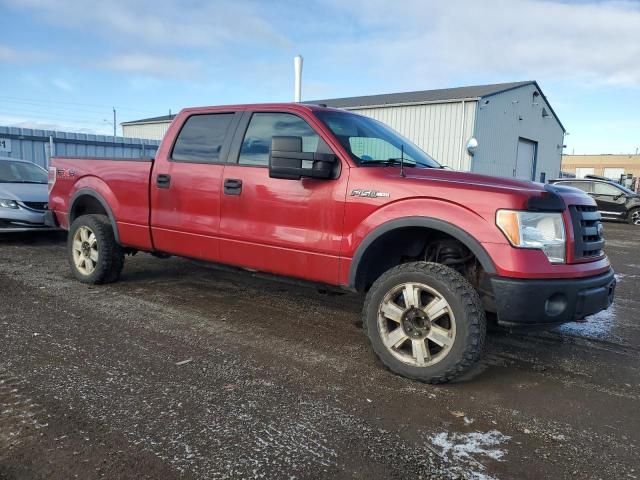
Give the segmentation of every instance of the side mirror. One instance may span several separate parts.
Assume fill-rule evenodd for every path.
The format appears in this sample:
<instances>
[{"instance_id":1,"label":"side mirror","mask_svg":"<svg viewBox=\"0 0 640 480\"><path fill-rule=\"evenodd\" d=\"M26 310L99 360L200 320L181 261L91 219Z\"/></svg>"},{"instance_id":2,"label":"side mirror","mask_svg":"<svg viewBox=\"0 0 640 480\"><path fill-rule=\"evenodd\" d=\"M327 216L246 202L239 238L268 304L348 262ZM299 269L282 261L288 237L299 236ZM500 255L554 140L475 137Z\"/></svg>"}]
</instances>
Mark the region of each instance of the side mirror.
<instances>
[{"instance_id":1,"label":"side mirror","mask_svg":"<svg viewBox=\"0 0 640 480\"><path fill-rule=\"evenodd\" d=\"M286 136L272 136L271 148L269 158L269 176L273 178L299 180L303 177L326 179L331 178L337 158L334 154L326 153L302 152L302 137Z\"/></svg>"}]
</instances>

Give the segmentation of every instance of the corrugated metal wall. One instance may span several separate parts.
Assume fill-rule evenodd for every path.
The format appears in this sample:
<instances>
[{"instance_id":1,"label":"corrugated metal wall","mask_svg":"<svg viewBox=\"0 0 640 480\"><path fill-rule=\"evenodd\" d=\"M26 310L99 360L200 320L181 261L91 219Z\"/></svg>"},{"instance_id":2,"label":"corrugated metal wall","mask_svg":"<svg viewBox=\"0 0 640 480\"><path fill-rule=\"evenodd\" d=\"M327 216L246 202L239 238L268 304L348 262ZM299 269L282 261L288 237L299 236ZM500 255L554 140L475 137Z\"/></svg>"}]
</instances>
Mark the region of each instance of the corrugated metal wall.
<instances>
[{"instance_id":1,"label":"corrugated metal wall","mask_svg":"<svg viewBox=\"0 0 640 480\"><path fill-rule=\"evenodd\" d=\"M4 156L28 160L46 168L51 154L50 149L50 138L53 139L54 155L65 156L107 157L126 158L132 158L149 157L155 155L160 142L146 139L85 134L81 133L26 129L11 127L0 126L0 145L4 144L6 148L0 148L0 156Z\"/></svg>"},{"instance_id":2,"label":"corrugated metal wall","mask_svg":"<svg viewBox=\"0 0 640 480\"><path fill-rule=\"evenodd\" d=\"M416 105L350 109L351 111L374 118L392 127L421 148L441 163L457 170L470 170L470 158L466 151L466 143L473 134L475 117L476 101L455 102Z\"/></svg>"},{"instance_id":3,"label":"corrugated metal wall","mask_svg":"<svg viewBox=\"0 0 640 480\"><path fill-rule=\"evenodd\" d=\"M541 95L534 97L535 85L528 85L513 90L487 97L481 100L477 110L475 135L479 144L473 159L471 171L485 174L509 177L513 176L516 163L519 136L538 143L536 166L534 178L539 182L542 171L547 179L558 177L560 172L563 137L562 128L551 112L550 108ZM549 116L542 118L542 109L545 108ZM490 102L484 105L485 99Z\"/></svg>"},{"instance_id":4,"label":"corrugated metal wall","mask_svg":"<svg viewBox=\"0 0 640 480\"><path fill-rule=\"evenodd\" d=\"M161 140L164 136L169 127L171 122L164 122L160 123L155 123L132 125L122 125L124 135L128 137Z\"/></svg>"}]
</instances>

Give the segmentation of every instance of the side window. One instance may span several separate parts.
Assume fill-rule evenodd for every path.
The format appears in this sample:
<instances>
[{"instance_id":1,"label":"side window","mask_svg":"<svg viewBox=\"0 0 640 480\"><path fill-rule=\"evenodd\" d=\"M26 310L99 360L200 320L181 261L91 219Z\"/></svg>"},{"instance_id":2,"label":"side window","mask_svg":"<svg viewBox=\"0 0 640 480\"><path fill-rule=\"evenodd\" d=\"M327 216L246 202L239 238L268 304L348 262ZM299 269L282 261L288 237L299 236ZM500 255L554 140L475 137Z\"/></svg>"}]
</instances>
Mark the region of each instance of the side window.
<instances>
[{"instance_id":1,"label":"side window","mask_svg":"<svg viewBox=\"0 0 640 480\"><path fill-rule=\"evenodd\" d=\"M223 144L235 113L221 113L215 114L193 115L187 119L178 136L171 156L172 160L183 162L212 163L221 161L220 155Z\"/></svg>"},{"instance_id":2,"label":"side window","mask_svg":"<svg viewBox=\"0 0 640 480\"><path fill-rule=\"evenodd\" d=\"M568 182L564 184L584 191L588 193L592 193L593 189L592 188L592 182L576 181L574 182Z\"/></svg>"},{"instance_id":3,"label":"side window","mask_svg":"<svg viewBox=\"0 0 640 480\"><path fill-rule=\"evenodd\" d=\"M594 183L594 193L600 195L604 195L615 196L619 195L623 193L620 189L612 185L605 183L599 182Z\"/></svg>"},{"instance_id":4,"label":"side window","mask_svg":"<svg viewBox=\"0 0 640 480\"><path fill-rule=\"evenodd\" d=\"M316 152L319 144L319 136L305 121L295 115L283 113L253 113L241 146L239 157L239 164L259 166L267 166L270 151L272 136L293 136L302 137L303 152Z\"/></svg>"}]
</instances>

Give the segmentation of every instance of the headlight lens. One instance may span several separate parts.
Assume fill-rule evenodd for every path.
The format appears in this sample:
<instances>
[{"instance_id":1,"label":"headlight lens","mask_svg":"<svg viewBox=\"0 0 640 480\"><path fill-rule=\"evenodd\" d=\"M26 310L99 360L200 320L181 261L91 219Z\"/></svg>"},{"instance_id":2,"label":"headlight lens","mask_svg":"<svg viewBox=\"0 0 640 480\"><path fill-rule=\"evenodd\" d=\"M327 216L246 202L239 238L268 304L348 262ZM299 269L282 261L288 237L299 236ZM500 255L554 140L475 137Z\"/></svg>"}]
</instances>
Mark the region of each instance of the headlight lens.
<instances>
[{"instance_id":1,"label":"headlight lens","mask_svg":"<svg viewBox=\"0 0 640 480\"><path fill-rule=\"evenodd\" d=\"M539 249L543 251L551 263L565 263L566 238L563 218L561 213L532 212L507 210L498 210L496 218L496 224L514 247L522 248Z\"/></svg>"},{"instance_id":2,"label":"headlight lens","mask_svg":"<svg viewBox=\"0 0 640 480\"><path fill-rule=\"evenodd\" d=\"M7 199L0 199L0 208L8 208L15 209L19 208L17 202L13 200Z\"/></svg>"}]
</instances>

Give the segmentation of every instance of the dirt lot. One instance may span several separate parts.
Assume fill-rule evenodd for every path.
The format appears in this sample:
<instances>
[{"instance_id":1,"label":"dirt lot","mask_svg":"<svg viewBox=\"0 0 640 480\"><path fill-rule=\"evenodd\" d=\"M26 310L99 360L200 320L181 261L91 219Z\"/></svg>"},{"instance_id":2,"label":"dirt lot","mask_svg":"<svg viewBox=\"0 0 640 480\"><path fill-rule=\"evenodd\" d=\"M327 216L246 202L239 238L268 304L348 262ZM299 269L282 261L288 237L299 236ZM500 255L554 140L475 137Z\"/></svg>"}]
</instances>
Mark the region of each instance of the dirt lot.
<instances>
[{"instance_id":1,"label":"dirt lot","mask_svg":"<svg viewBox=\"0 0 640 480\"><path fill-rule=\"evenodd\" d=\"M179 258L163 260L144 255L128 258L121 283L93 288L73 281L66 263L63 235L4 236L0 241L0 479L185 478L477 478L640 478L640 315L640 230L622 224L606 224L608 251L620 279L614 308L556 332L522 335L492 334L484 360L472 377L455 384L434 387L402 379L384 370L369 351L360 324L361 297L352 294L340 295L242 273L222 271Z\"/></svg>"}]
</instances>

